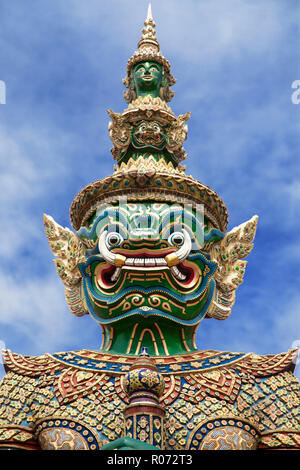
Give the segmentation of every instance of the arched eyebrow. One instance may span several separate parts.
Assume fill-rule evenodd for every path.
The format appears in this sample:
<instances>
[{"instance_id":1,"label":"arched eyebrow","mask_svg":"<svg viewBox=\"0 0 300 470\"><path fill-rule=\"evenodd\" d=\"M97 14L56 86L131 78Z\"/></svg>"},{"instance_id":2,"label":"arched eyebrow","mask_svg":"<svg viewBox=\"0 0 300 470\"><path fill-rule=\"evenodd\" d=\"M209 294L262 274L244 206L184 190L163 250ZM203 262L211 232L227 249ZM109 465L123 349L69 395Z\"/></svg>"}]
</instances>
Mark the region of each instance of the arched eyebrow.
<instances>
[{"instance_id":1,"label":"arched eyebrow","mask_svg":"<svg viewBox=\"0 0 300 470\"><path fill-rule=\"evenodd\" d=\"M138 70L142 68L144 68L146 67L142 64L138 64L137 66L136 64L135 70Z\"/></svg>"}]
</instances>

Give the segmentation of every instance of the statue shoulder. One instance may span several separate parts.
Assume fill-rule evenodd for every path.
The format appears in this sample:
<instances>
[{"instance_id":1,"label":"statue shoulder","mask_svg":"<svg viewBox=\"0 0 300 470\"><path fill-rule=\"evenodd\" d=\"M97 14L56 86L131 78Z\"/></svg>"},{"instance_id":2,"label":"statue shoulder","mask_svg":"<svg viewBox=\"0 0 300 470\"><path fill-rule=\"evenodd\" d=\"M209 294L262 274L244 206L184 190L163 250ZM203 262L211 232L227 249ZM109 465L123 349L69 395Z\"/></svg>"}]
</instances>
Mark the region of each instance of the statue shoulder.
<instances>
[{"instance_id":1,"label":"statue shoulder","mask_svg":"<svg viewBox=\"0 0 300 470\"><path fill-rule=\"evenodd\" d=\"M260 435L259 448L292 449L300 447L300 386L299 381L294 374L298 350L290 350L287 352L274 355L258 356L254 354L247 355L239 364L239 369L240 375L254 379L249 381L249 385L244 388L244 395L251 396L252 404L252 408L259 417L259 425Z\"/></svg>"},{"instance_id":2,"label":"statue shoulder","mask_svg":"<svg viewBox=\"0 0 300 470\"><path fill-rule=\"evenodd\" d=\"M2 356L4 367L6 373L12 372L18 375L23 376L37 377L54 372L57 366L57 361L49 354L45 354L38 356L23 355L18 353L15 353L9 350L2 350Z\"/></svg>"},{"instance_id":3,"label":"statue shoulder","mask_svg":"<svg viewBox=\"0 0 300 470\"><path fill-rule=\"evenodd\" d=\"M242 373L248 373L257 377L273 376L285 371L293 372L294 371L298 354L298 349L293 349L279 354L271 355L259 355L252 353L247 354L239 360L235 367L236 370Z\"/></svg>"},{"instance_id":4,"label":"statue shoulder","mask_svg":"<svg viewBox=\"0 0 300 470\"><path fill-rule=\"evenodd\" d=\"M99 361L102 366L106 365L98 359L98 355L97 351L82 350L76 351L57 352L52 354L48 353L36 356L30 355L24 355L13 352L7 349L8 350L2 350L2 356L5 372L7 373L11 372L21 376L26 376L35 378L52 375L63 372L65 369L74 368L74 369L82 367L82 365L92 359L95 363ZM108 354L104 357L107 358Z\"/></svg>"},{"instance_id":5,"label":"statue shoulder","mask_svg":"<svg viewBox=\"0 0 300 470\"><path fill-rule=\"evenodd\" d=\"M31 426L33 419L29 412L33 397L38 387L39 377L42 369L41 367L42 361L37 358L13 353L8 350L2 351L3 362L6 373L0 384L0 449L30 449L34 450L39 448Z\"/></svg>"}]
</instances>

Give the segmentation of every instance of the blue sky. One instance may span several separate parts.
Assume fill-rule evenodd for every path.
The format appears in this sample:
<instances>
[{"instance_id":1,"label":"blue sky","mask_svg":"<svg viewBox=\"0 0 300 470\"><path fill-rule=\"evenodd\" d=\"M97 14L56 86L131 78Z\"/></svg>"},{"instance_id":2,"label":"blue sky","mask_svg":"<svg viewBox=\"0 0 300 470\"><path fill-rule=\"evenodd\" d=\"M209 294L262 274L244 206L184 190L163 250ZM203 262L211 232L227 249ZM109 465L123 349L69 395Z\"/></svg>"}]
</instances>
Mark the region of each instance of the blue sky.
<instances>
[{"instance_id":1,"label":"blue sky","mask_svg":"<svg viewBox=\"0 0 300 470\"><path fill-rule=\"evenodd\" d=\"M185 143L187 172L211 187L224 199L230 213L229 229L259 214L259 222L254 250L249 256L244 284L238 289L236 305L227 321L205 320L198 326L197 343L199 348L251 352L262 354L279 353L300 344L299 241L300 218L299 117L300 106L291 103L292 81L300 79L299 24L299 3L295 0L170 0L152 0L152 7L162 51L171 63L177 83L173 88L176 93L170 105L177 115L191 110L188 139ZM0 219L0 345L19 353L36 355L51 352L85 348L98 349L101 343L100 327L89 317L77 318L71 315L65 302L63 285L58 278L43 228L43 213L51 214L60 225L71 227L68 214L73 197L86 185L111 173L113 164L107 127L109 120L107 108L121 113L127 106L122 95L127 60L136 49L147 10L147 2L139 0L63 0L12 0L1 4L0 50L0 79L6 83L6 105L0 105L0 182L1 192Z\"/></svg>"}]
</instances>

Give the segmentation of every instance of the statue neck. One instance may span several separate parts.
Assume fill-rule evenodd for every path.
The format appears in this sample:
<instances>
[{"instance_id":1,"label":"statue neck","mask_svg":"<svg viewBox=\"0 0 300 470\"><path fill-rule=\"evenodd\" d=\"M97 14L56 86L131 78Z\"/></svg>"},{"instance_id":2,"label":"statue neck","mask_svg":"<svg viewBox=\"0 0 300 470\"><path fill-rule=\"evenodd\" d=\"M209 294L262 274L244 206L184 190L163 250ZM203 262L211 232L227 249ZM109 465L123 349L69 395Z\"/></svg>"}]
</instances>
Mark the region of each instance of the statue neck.
<instances>
[{"instance_id":1,"label":"statue neck","mask_svg":"<svg viewBox=\"0 0 300 470\"><path fill-rule=\"evenodd\" d=\"M140 90L136 91L136 98L142 97L143 98L150 95L153 98L157 98L159 97L159 93L156 89L154 90Z\"/></svg>"},{"instance_id":2,"label":"statue neck","mask_svg":"<svg viewBox=\"0 0 300 470\"><path fill-rule=\"evenodd\" d=\"M164 356L182 354L197 350L195 343L195 334L197 326L189 327L183 326L170 320L157 318L152 316L151 320L148 318L142 318L138 315L133 319L129 319L103 326L102 325L103 335L103 339L101 348L101 352L108 352L114 354L118 354L139 355L143 347L147 347L149 355L156 356Z\"/></svg>"}]
</instances>

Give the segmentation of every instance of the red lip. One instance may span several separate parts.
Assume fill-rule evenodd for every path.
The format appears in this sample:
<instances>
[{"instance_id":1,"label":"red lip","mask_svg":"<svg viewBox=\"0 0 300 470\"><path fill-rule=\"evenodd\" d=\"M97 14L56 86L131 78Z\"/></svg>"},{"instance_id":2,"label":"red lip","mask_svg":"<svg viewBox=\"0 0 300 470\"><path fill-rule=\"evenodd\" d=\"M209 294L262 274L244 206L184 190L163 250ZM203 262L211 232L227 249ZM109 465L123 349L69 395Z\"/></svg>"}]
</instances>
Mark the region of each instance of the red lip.
<instances>
[{"instance_id":1,"label":"red lip","mask_svg":"<svg viewBox=\"0 0 300 470\"><path fill-rule=\"evenodd\" d=\"M180 265L181 269L185 271L188 275L186 281L181 281L181 284L186 285L190 284L193 280L195 276L195 273L193 269L192 268L185 265L184 260Z\"/></svg>"},{"instance_id":2,"label":"red lip","mask_svg":"<svg viewBox=\"0 0 300 470\"><path fill-rule=\"evenodd\" d=\"M175 279L175 281L184 286L187 286L192 283L195 277L195 273L194 269L187 265L183 262L176 266L186 275L186 280L181 280L179 281ZM111 282L111 277L115 271L115 266L111 265L101 269L100 274L102 286L103 285L108 288L113 286L116 281ZM125 266L126 269L133 269L139 271L143 271L145 274L151 272L151 270L155 270L164 269L168 266L159 266L147 268L147 267ZM170 275L173 277L175 275Z\"/></svg>"}]
</instances>

